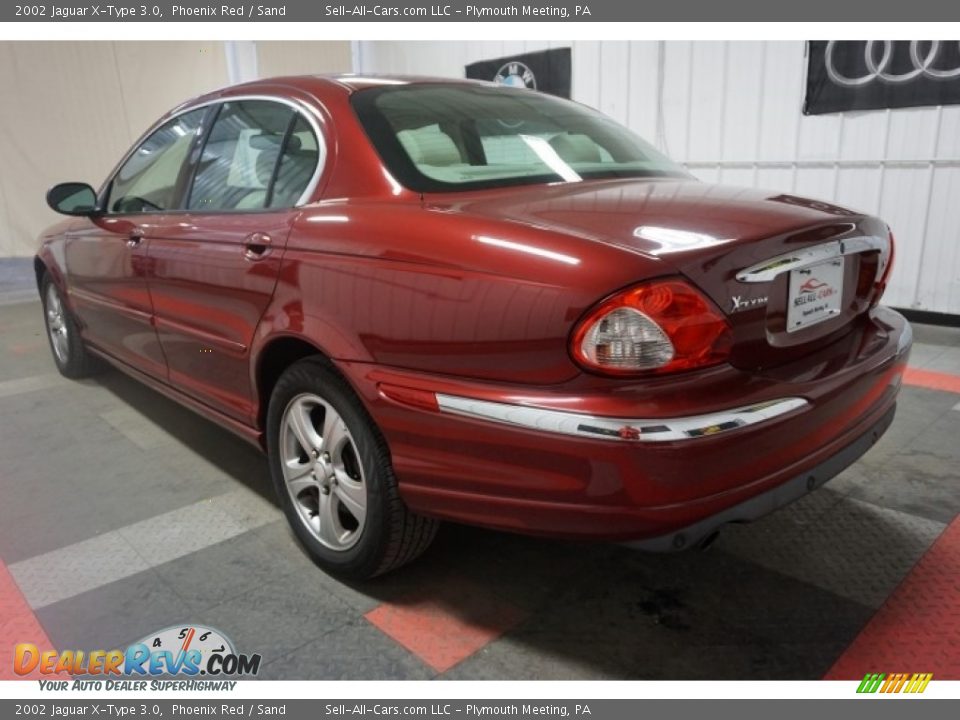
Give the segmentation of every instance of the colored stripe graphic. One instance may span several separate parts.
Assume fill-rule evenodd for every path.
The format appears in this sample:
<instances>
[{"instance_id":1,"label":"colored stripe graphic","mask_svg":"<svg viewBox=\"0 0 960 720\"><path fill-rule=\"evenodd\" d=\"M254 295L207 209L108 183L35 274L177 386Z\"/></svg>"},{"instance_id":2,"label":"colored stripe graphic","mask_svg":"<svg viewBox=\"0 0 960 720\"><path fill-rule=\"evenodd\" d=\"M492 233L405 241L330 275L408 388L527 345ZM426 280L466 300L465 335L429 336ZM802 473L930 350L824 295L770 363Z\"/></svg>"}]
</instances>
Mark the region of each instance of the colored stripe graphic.
<instances>
[{"instance_id":1,"label":"colored stripe graphic","mask_svg":"<svg viewBox=\"0 0 960 720\"><path fill-rule=\"evenodd\" d=\"M916 692L921 692L930 681L930 674L937 679L960 680L960 545L960 518L955 518L919 561L826 674L825 679L863 679L862 685L867 682L864 672L873 673L879 668L918 668L926 678L918 680ZM892 682L890 675L885 682Z\"/></svg>"},{"instance_id":2,"label":"colored stripe graphic","mask_svg":"<svg viewBox=\"0 0 960 720\"><path fill-rule=\"evenodd\" d=\"M905 384L960 394L960 376L951 374L908 367L904 374L903 381Z\"/></svg>"},{"instance_id":3,"label":"colored stripe graphic","mask_svg":"<svg viewBox=\"0 0 960 720\"><path fill-rule=\"evenodd\" d=\"M382 604L364 616L369 622L439 673L443 673L471 656L525 620L528 613L503 599L490 589L457 577L446 577L439 586L420 590L412 597Z\"/></svg>"},{"instance_id":4,"label":"colored stripe graphic","mask_svg":"<svg viewBox=\"0 0 960 720\"><path fill-rule=\"evenodd\" d=\"M916 694L923 693L933 676L932 673L898 673L888 676L882 673L867 673L858 687L856 692L861 694L884 693L895 693Z\"/></svg>"},{"instance_id":5,"label":"colored stripe graphic","mask_svg":"<svg viewBox=\"0 0 960 720\"><path fill-rule=\"evenodd\" d=\"M19 643L34 643L41 651L55 649L2 560L0 560L0 680L51 679L51 675L43 676L37 671L25 676L16 675L13 670L15 646Z\"/></svg>"},{"instance_id":6,"label":"colored stripe graphic","mask_svg":"<svg viewBox=\"0 0 960 720\"><path fill-rule=\"evenodd\" d=\"M857 689L856 693L875 693L879 688L881 683L885 677L885 675L881 673L867 673L862 680L860 685Z\"/></svg>"}]
</instances>

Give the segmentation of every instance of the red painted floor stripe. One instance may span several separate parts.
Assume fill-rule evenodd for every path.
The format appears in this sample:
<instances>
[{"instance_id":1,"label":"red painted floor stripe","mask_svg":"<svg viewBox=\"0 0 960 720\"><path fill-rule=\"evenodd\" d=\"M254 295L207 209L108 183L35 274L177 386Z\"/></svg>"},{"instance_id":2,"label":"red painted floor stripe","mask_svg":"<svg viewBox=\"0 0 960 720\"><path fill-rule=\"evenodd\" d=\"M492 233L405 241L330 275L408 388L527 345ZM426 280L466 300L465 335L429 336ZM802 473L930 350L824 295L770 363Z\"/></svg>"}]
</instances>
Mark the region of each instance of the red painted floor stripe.
<instances>
[{"instance_id":1,"label":"red painted floor stripe","mask_svg":"<svg viewBox=\"0 0 960 720\"><path fill-rule=\"evenodd\" d=\"M960 393L960 376L951 374L908 367L904 374L903 380L905 384L956 393Z\"/></svg>"},{"instance_id":2,"label":"red painted floor stripe","mask_svg":"<svg viewBox=\"0 0 960 720\"><path fill-rule=\"evenodd\" d=\"M365 615L366 619L438 672L445 672L469 657L525 619L526 612L501 599L492 590L448 580L431 592L404 601L382 604Z\"/></svg>"},{"instance_id":3,"label":"red painted floor stripe","mask_svg":"<svg viewBox=\"0 0 960 720\"><path fill-rule=\"evenodd\" d=\"M0 680L51 678L35 672L26 676L17 676L13 670L14 651L17 644L27 642L34 644L42 651L53 649L53 645L23 596L2 560L0 560Z\"/></svg>"},{"instance_id":4,"label":"red painted floor stripe","mask_svg":"<svg viewBox=\"0 0 960 720\"><path fill-rule=\"evenodd\" d=\"M933 673L933 679L960 680L960 517L953 521L924 555L825 676L829 679L861 680L867 672L916 672Z\"/></svg>"}]
</instances>

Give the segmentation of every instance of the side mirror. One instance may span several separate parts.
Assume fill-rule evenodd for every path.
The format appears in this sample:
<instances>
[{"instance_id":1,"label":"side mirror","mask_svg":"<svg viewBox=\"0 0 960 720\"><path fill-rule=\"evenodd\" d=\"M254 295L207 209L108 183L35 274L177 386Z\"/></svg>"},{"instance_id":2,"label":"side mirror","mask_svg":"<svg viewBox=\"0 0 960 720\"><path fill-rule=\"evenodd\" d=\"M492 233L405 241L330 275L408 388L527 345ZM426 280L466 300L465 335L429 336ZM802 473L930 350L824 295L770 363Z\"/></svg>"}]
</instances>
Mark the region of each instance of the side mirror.
<instances>
[{"instance_id":1,"label":"side mirror","mask_svg":"<svg viewBox=\"0 0 960 720\"><path fill-rule=\"evenodd\" d=\"M91 186L85 183L73 182L57 184L46 193L46 200L49 206L56 212L71 216L89 216L99 213L96 194Z\"/></svg>"}]
</instances>

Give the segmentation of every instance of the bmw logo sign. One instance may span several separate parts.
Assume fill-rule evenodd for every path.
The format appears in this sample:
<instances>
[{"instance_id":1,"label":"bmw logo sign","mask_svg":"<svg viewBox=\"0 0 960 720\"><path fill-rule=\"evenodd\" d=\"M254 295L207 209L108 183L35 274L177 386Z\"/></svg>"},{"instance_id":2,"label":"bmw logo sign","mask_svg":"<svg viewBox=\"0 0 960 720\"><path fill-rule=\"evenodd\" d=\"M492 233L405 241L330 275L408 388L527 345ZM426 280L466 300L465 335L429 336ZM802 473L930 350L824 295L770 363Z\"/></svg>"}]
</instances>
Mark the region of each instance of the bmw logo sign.
<instances>
[{"instance_id":1,"label":"bmw logo sign","mask_svg":"<svg viewBox=\"0 0 960 720\"><path fill-rule=\"evenodd\" d=\"M533 89L537 89L536 79L534 74L528 66L521 62L516 61L512 61L505 64L499 69L493 80L498 84L514 87Z\"/></svg>"}]
</instances>

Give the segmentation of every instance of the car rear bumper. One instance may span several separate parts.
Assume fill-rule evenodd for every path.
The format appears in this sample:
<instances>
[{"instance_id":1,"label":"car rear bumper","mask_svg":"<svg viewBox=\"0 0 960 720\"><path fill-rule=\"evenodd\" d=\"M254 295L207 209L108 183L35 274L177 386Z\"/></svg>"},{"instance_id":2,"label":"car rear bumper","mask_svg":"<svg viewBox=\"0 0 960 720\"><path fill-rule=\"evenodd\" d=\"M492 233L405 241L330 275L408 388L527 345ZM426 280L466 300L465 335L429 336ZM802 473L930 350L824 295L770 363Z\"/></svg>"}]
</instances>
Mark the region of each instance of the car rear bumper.
<instances>
[{"instance_id":1,"label":"car rear bumper","mask_svg":"<svg viewBox=\"0 0 960 720\"><path fill-rule=\"evenodd\" d=\"M633 547L644 550L658 552L675 551L698 545L710 538L725 524L753 521L791 503L818 488L839 474L867 452L888 429L894 418L896 407L893 406L872 426L851 443L826 460L781 484L692 524L659 536L629 543Z\"/></svg>"},{"instance_id":2,"label":"car rear bumper","mask_svg":"<svg viewBox=\"0 0 960 720\"><path fill-rule=\"evenodd\" d=\"M859 457L889 425L911 344L910 325L897 313L880 307L858 332L802 361L761 373L749 373L729 367L684 376L623 384L591 378L562 388L506 387L347 362L340 366L359 391L388 442L402 497L413 510L441 518L534 534L619 541L647 541L641 545L656 550L691 545L725 522L750 520L806 492L809 476L817 487Z\"/></svg>"}]
</instances>

